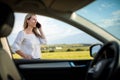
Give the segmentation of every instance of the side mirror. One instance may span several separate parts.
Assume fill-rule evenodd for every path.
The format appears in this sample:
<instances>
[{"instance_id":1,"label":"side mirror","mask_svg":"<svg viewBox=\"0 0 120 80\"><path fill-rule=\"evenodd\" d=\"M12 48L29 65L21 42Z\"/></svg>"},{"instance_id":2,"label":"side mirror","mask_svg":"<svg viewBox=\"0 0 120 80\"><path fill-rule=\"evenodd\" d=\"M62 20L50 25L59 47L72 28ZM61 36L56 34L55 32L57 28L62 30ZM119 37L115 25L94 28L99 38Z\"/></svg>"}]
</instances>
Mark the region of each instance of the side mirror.
<instances>
[{"instance_id":1,"label":"side mirror","mask_svg":"<svg viewBox=\"0 0 120 80\"><path fill-rule=\"evenodd\" d=\"M100 49L101 49L102 45L103 44L95 44L91 46L90 49L90 56L94 58Z\"/></svg>"}]
</instances>

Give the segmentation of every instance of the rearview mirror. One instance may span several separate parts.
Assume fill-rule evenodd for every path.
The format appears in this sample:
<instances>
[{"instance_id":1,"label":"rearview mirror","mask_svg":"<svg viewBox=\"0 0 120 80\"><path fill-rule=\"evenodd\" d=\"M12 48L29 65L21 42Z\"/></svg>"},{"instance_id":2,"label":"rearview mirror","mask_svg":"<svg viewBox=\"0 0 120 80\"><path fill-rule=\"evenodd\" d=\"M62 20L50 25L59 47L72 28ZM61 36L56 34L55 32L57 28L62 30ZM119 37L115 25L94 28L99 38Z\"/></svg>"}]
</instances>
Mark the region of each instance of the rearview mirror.
<instances>
[{"instance_id":1,"label":"rearview mirror","mask_svg":"<svg viewBox=\"0 0 120 80\"><path fill-rule=\"evenodd\" d=\"M102 45L103 44L94 44L96 45L92 45L90 48L90 55L91 57L95 57L99 50L101 49Z\"/></svg>"}]
</instances>

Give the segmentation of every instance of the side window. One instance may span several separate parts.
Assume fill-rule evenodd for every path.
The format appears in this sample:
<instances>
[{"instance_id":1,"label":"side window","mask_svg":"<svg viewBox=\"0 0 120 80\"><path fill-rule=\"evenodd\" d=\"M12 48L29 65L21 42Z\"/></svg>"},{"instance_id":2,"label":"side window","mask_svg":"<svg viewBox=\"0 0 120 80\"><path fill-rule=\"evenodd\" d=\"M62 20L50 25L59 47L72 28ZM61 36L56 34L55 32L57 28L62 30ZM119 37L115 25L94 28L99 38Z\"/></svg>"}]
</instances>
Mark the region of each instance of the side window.
<instances>
[{"instance_id":1,"label":"side window","mask_svg":"<svg viewBox=\"0 0 120 80\"><path fill-rule=\"evenodd\" d=\"M61 21L51 18L43 16L37 15L38 16L37 18L38 20L41 24L47 40L47 44L45 45L41 45L41 47L42 59L91 59L90 55L89 54L89 48L92 44L96 43L100 43L100 41L99 41L82 31L78 29L73 26ZM24 13L15 13L15 17L16 17L13 31L12 32L8 37L8 40L11 47L17 35L20 30L23 30L23 26L24 18L26 14ZM18 54L14 53L13 55L12 53L14 59L18 58L21 59L21 58Z\"/></svg>"}]
</instances>

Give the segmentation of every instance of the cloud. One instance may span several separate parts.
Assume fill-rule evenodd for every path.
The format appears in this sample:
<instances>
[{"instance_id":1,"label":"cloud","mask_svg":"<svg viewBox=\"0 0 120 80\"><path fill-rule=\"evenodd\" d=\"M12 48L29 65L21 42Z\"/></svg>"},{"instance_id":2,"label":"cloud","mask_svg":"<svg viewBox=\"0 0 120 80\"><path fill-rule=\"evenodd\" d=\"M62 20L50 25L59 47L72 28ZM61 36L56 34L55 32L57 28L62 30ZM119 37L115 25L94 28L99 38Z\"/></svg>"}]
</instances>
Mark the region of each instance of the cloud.
<instances>
[{"instance_id":1,"label":"cloud","mask_svg":"<svg viewBox=\"0 0 120 80\"><path fill-rule=\"evenodd\" d=\"M115 26L120 26L120 10L119 10L112 12L111 17L106 19L102 19L100 23L98 24L103 27L104 27L108 28L106 27Z\"/></svg>"},{"instance_id":2,"label":"cloud","mask_svg":"<svg viewBox=\"0 0 120 80\"><path fill-rule=\"evenodd\" d=\"M120 10L116 11L115 11L112 13L110 18L102 20L104 26L110 27L111 26L120 26Z\"/></svg>"},{"instance_id":3,"label":"cloud","mask_svg":"<svg viewBox=\"0 0 120 80\"><path fill-rule=\"evenodd\" d=\"M100 5L102 6L100 7L105 8L109 8L113 6L115 4L106 2Z\"/></svg>"},{"instance_id":4,"label":"cloud","mask_svg":"<svg viewBox=\"0 0 120 80\"><path fill-rule=\"evenodd\" d=\"M66 23L53 18L43 16L39 16L38 18L38 22L39 20L42 25L42 27L47 39L48 39L49 43L51 41L62 39L66 37L80 33L81 33L83 32L79 30L71 25L70 25Z\"/></svg>"},{"instance_id":5,"label":"cloud","mask_svg":"<svg viewBox=\"0 0 120 80\"><path fill-rule=\"evenodd\" d=\"M81 14L88 14L88 10L86 9L82 9L80 10Z\"/></svg>"},{"instance_id":6,"label":"cloud","mask_svg":"<svg viewBox=\"0 0 120 80\"><path fill-rule=\"evenodd\" d=\"M113 3L107 2L103 2L99 5L101 6L98 6L98 10L102 11L103 10L112 8L115 4Z\"/></svg>"},{"instance_id":7,"label":"cloud","mask_svg":"<svg viewBox=\"0 0 120 80\"><path fill-rule=\"evenodd\" d=\"M115 17L116 17L120 18L120 10L118 10L114 12L111 14Z\"/></svg>"},{"instance_id":8,"label":"cloud","mask_svg":"<svg viewBox=\"0 0 120 80\"><path fill-rule=\"evenodd\" d=\"M53 24L52 26L48 28L48 26L45 30L44 28L44 31L46 35L47 39L52 40L56 40L60 39L73 35L80 33L83 33L81 31L69 25L70 26L64 26L64 23L61 25L60 26L58 22L57 24ZM61 28L61 26L62 26L62 27Z\"/></svg>"}]
</instances>

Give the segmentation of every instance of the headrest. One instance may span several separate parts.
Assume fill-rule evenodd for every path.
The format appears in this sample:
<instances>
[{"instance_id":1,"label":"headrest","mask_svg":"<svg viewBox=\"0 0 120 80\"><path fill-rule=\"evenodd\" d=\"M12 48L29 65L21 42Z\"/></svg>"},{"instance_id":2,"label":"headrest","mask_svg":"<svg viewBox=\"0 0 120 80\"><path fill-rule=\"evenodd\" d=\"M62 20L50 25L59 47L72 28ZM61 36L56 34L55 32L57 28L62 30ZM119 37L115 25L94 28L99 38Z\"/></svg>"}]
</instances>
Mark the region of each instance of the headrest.
<instances>
[{"instance_id":1,"label":"headrest","mask_svg":"<svg viewBox=\"0 0 120 80\"><path fill-rule=\"evenodd\" d=\"M0 37L7 37L11 32L13 28L14 22L15 19L14 14L12 10L7 4L0 2Z\"/></svg>"}]
</instances>

